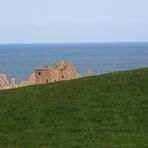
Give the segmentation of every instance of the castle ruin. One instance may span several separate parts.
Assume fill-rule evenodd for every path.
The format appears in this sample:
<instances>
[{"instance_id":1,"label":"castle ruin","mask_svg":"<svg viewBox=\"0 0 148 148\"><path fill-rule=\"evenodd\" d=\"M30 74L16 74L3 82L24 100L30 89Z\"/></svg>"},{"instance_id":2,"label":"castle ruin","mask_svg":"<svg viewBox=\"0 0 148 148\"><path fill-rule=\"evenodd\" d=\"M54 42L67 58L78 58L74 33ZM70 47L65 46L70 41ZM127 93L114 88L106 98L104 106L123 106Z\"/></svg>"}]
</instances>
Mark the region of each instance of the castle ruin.
<instances>
[{"instance_id":1,"label":"castle ruin","mask_svg":"<svg viewBox=\"0 0 148 148\"><path fill-rule=\"evenodd\" d=\"M42 67L35 70L35 82L36 84L47 83L58 81L64 80L68 80L75 79L80 77L80 74L78 74L77 70L74 68L70 62L62 61L57 63L56 63L52 66L48 66L50 65L46 64Z\"/></svg>"},{"instance_id":2,"label":"castle ruin","mask_svg":"<svg viewBox=\"0 0 148 148\"><path fill-rule=\"evenodd\" d=\"M31 75L28 79L29 80L22 81L18 83L16 83L14 78L9 81L7 78L6 74L0 74L0 89L7 89L21 87L31 85L42 84L54 82L59 81L65 80L69 80L76 79L82 77L81 74L80 75L74 66L73 68L73 66L70 62L66 61L59 61L61 62L56 62L56 63L50 66L47 64L46 64L42 67L41 68L37 68ZM92 76L93 74L92 70L89 70L86 76Z\"/></svg>"}]
</instances>

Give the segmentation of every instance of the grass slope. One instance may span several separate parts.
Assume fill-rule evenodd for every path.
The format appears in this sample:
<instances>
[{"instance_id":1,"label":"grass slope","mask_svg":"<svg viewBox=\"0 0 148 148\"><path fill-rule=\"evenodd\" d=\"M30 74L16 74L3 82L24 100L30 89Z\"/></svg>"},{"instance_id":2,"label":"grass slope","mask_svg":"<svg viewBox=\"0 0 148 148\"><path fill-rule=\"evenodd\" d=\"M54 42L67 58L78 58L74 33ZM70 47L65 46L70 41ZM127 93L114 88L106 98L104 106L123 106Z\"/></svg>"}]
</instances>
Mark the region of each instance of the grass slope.
<instances>
[{"instance_id":1,"label":"grass slope","mask_svg":"<svg viewBox=\"0 0 148 148\"><path fill-rule=\"evenodd\" d=\"M59 82L45 85L32 86L11 90L0 91L0 147L21 147L28 148L32 147L36 148L40 147L63 148L108 148L137 148L148 147L148 69L141 69L132 71L114 73L98 76L84 78L77 80Z\"/></svg>"}]
</instances>

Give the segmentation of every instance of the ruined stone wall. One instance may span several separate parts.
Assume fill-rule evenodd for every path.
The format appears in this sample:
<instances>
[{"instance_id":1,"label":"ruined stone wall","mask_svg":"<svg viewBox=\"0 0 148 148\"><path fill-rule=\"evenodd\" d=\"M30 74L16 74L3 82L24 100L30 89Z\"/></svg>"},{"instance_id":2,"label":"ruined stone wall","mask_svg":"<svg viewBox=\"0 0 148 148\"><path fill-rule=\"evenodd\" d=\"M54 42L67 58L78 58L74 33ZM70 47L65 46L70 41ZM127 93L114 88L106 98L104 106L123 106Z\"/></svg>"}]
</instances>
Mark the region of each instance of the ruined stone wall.
<instances>
[{"instance_id":1,"label":"ruined stone wall","mask_svg":"<svg viewBox=\"0 0 148 148\"><path fill-rule=\"evenodd\" d=\"M4 89L10 87L10 83L7 78L6 74L0 74L0 89Z\"/></svg>"},{"instance_id":2,"label":"ruined stone wall","mask_svg":"<svg viewBox=\"0 0 148 148\"><path fill-rule=\"evenodd\" d=\"M36 68L35 74L35 78L36 84L47 83L58 81L65 80L69 80L74 79L79 77L78 73L75 68L74 68L70 62L61 61L61 62L56 63L52 66L50 68L47 64L41 68L37 69Z\"/></svg>"},{"instance_id":3,"label":"ruined stone wall","mask_svg":"<svg viewBox=\"0 0 148 148\"><path fill-rule=\"evenodd\" d=\"M13 88L21 87L31 85L40 84L49 83L57 81L68 80L80 78L81 76L77 71L72 65L70 62L61 61L56 63L50 67L49 68L48 64L47 64L40 68L35 70L35 72L31 74L28 80L22 81L19 83L15 83L15 79L13 78L10 82L7 78L6 74L0 74L0 89L4 89ZM92 70L89 70L87 74L87 76L92 76L93 74Z\"/></svg>"},{"instance_id":4,"label":"ruined stone wall","mask_svg":"<svg viewBox=\"0 0 148 148\"><path fill-rule=\"evenodd\" d=\"M78 77L78 73L76 69L73 67L71 63L66 61L65 63L65 61L61 61L61 62L55 64L55 68L58 69L59 80L69 80L74 79Z\"/></svg>"},{"instance_id":5,"label":"ruined stone wall","mask_svg":"<svg viewBox=\"0 0 148 148\"><path fill-rule=\"evenodd\" d=\"M50 69L37 69L35 72L35 80L36 84L47 83L51 82L51 77L52 73Z\"/></svg>"},{"instance_id":6,"label":"ruined stone wall","mask_svg":"<svg viewBox=\"0 0 148 148\"><path fill-rule=\"evenodd\" d=\"M35 73L32 73L28 79L29 80L25 80L18 83L13 86L15 87L21 87L25 86L34 85L35 83Z\"/></svg>"},{"instance_id":7,"label":"ruined stone wall","mask_svg":"<svg viewBox=\"0 0 148 148\"><path fill-rule=\"evenodd\" d=\"M53 68L51 74L51 82L59 81L59 79L58 72L59 74L58 70Z\"/></svg>"}]
</instances>

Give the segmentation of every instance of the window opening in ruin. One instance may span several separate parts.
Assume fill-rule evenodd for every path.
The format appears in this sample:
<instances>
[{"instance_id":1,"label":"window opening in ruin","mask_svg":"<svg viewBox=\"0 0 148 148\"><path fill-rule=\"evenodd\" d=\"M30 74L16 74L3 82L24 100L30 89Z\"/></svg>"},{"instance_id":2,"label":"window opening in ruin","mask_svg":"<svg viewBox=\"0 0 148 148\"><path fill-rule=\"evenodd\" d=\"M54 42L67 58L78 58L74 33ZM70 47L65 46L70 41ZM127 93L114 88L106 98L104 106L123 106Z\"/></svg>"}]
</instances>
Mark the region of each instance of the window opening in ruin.
<instances>
[{"instance_id":1,"label":"window opening in ruin","mask_svg":"<svg viewBox=\"0 0 148 148\"><path fill-rule=\"evenodd\" d=\"M62 76L62 80L64 78L63 74Z\"/></svg>"},{"instance_id":2,"label":"window opening in ruin","mask_svg":"<svg viewBox=\"0 0 148 148\"><path fill-rule=\"evenodd\" d=\"M40 75L41 75L41 72L37 73Z\"/></svg>"},{"instance_id":3,"label":"window opening in ruin","mask_svg":"<svg viewBox=\"0 0 148 148\"><path fill-rule=\"evenodd\" d=\"M47 84L49 82L47 78L46 80Z\"/></svg>"}]
</instances>

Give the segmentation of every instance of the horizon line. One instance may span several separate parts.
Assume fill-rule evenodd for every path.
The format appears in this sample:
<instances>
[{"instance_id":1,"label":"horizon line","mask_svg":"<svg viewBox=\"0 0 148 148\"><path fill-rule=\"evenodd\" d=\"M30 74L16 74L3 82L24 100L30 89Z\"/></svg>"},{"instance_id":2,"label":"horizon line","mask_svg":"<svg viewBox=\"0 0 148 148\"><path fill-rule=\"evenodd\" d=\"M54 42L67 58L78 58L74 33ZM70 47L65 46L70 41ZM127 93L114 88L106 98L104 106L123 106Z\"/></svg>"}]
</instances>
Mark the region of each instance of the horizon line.
<instances>
[{"instance_id":1,"label":"horizon line","mask_svg":"<svg viewBox=\"0 0 148 148\"><path fill-rule=\"evenodd\" d=\"M148 43L148 41L119 41L121 42L117 41L118 42L114 41L109 41L111 42L23 42L25 43L21 42L23 43L15 43L17 42L12 43L14 42L10 43L12 42L6 43L0 43L0 45L22 45L37 44L113 44L128 43Z\"/></svg>"}]
</instances>

